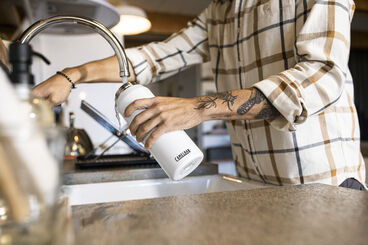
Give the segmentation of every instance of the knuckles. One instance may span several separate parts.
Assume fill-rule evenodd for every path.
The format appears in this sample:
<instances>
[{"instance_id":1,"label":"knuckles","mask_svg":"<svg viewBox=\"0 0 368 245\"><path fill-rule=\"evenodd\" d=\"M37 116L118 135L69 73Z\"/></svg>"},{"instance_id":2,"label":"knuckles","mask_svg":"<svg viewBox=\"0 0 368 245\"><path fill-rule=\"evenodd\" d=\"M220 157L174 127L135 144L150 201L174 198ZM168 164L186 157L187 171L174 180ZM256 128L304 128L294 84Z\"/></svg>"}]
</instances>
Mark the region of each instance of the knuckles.
<instances>
[{"instance_id":1,"label":"knuckles","mask_svg":"<svg viewBox=\"0 0 368 245\"><path fill-rule=\"evenodd\" d=\"M147 125L143 125L140 127L141 129L142 134L144 131L145 133L149 130L149 126Z\"/></svg>"},{"instance_id":2,"label":"knuckles","mask_svg":"<svg viewBox=\"0 0 368 245\"><path fill-rule=\"evenodd\" d=\"M139 135L138 136L137 134L136 139L138 142L142 142L143 139L144 138Z\"/></svg>"},{"instance_id":3,"label":"knuckles","mask_svg":"<svg viewBox=\"0 0 368 245\"><path fill-rule=\"evenodd\" d=\"M35 89L32 91L32 94L37 97L41 97L41 94L39 90Z\"/></svg>"},{"instance_id":4,"label":"knuckles","mask_svg":"<svg viewBox=\"0 0 368 245\"><path fill-rule=\"evenodd\" d=\"M59 103L59 100L54 96L50 96L48 100L51 102L49 103L53 103L51 104L55 105Z\"/></svg>"},{"instance_id":5,"label":"knuckles","mask_svg":"<svg viewBox=\"0 0 368 245\"><path fill-rule=\"evenodd\" d=\"M137 122L136 124L134 120L133 120L129 127L130 130L133 135L136 134L137 124Z\"/></svg>"},{"instance_id":6,"label":"knuckles","mask_svg":"<svg viewBox=\"0 0 368 245\"><path fill-rule=\"evenodd\" d=\"M164 110L164 106L160 104L158 104L158 103L154 105L154 109L158 112L162 112Z\"/></svg>"},{"instance_id":7,"label":"knuckles","mask_svg":"<svg viewBox=\"0 0 368 245\"><path fill-rule=\"evenodd\" d=\"M143 123L142 122L142 117L143 117L140 112L139 114L135 116L132 123L137 124Z\"/></svg>"},{"instance_id":8,"label":"knuckles","mask_svg":"<svg viewBox=\"0 0 368 245\"><path fill-rule=\"evenodd\" d=\"M144 105L144 100L147 100L145 99L138 99L136 100L135 100L126 107L125 112L125 116L130 116L130 114Z\"/></svg>"},{"instance_id":9,"label":"knuckles","mask_svg":"<svg viewBox=\"0 0 368 245\"><path fill-rule=\"evenodd\" d=\"M134 100L128 107L134 107L138 106L140 99L136 99L138 100Z\"/></svg>"},{"instance_id":10,"label":"knuckles","mask_svg":"<svg viewBox=\"0 0 368 245\"><path fill-rule=\"evenodd\" d=\"M137 107L139 102L139 100L135 100L129 104L126 109L126 111L131 110L135 107Z\"/></svg>"},{"instance_id":11,"label":"knuckles","mask_svg":"<svg viewBox=\"0 0 368 245\"><path fill-rule=\"evenodd\" d=\"M162 112L159 114L159 118L163 121L165 121L167 118L168 117L166 112Z\"/></svg>"}]
</instances>

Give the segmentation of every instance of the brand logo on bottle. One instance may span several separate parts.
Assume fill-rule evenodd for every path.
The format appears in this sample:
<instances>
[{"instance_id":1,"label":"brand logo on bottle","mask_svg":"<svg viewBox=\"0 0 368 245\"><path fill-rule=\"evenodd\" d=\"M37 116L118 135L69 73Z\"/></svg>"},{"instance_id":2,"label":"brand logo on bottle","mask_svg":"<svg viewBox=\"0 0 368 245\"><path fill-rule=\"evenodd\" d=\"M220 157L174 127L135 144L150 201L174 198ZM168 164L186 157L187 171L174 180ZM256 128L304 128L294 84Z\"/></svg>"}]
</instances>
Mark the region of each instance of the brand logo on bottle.
<instances>
[{"instance_id":1,"label":"brand logo on bottle","mask_svg":"<svg viewBox=\"0 0 368 245\"><path fill-rule=\"evenodd\" d=\"M175 157L175 161L178 162L179 161L191 152L190 149L187 149L185 150L179 154L179 155Z\"/></svg>"}]
</instances>

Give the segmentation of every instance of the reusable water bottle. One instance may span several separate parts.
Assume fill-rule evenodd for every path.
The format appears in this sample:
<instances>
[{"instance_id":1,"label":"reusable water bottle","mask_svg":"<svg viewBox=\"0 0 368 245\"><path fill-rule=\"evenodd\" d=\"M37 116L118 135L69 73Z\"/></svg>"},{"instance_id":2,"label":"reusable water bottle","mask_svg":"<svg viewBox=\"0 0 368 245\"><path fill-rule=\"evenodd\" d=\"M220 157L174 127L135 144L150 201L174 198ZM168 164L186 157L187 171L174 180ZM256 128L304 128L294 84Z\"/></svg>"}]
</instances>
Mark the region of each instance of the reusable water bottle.
<instances>
[{"instance_id":1,"label":"reusable water bottle","mask_svg":"<svg viewBox=\"0 0 368 245\"><path fill-rule=\"evenodd\" d=\"M161 167L170 178L174 180L179 180L185 177L189 174L200 164L203 159L203 154L197 146L183 130L174 131L166 133L159 137L149 150ZM148 98L154 97L153 93L147 88L141 85L124 84L117 92L115 97L117 110L123 116L127 106L137 99ZM124 118L127 122L129 126L135 116L145 110L140 109L135 111L128 117ZM151 132L150 132L145 137L143 141L147 139Z\"/></svg>"}]
</instances>

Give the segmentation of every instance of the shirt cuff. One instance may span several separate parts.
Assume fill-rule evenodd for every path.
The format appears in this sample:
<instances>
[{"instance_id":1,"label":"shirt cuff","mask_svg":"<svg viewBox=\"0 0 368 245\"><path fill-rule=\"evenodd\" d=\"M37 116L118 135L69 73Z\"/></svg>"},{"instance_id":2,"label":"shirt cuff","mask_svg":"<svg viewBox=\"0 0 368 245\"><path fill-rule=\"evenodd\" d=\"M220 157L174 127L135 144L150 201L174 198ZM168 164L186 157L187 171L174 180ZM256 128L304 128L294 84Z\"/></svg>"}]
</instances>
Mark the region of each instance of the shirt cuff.
<instances>
[{"instance_id":1,"label":"shirt cuff","mask_svg":"<svg viewBox=\"0 0 368 245\"><path fill-rule=\"evenodd\" d=\"M127 57L129 60L133 68L134 72L136 76L136 82L143 85L148 84L151 82L152 78L152 73L146 58L142 51L139 50L139 48L130 48L125 50Z\"/></svg>"},{"instance_id":2,"label":"shirt cuff","mask_svg":"<svg viewBox=\"0 0 368 245\"><path fill-rule=\"evenodd\" d=\"M280 116L272 120L267 120L273 128L283 131L295 131L298 124L305 122L308 116L308 112L303 101L302 96L297 96L300 91L297 92L295 89L280 79L265 79L253 85L256 88L261 91L273 106L280 112Z\"/></svg>"}]
</instances>

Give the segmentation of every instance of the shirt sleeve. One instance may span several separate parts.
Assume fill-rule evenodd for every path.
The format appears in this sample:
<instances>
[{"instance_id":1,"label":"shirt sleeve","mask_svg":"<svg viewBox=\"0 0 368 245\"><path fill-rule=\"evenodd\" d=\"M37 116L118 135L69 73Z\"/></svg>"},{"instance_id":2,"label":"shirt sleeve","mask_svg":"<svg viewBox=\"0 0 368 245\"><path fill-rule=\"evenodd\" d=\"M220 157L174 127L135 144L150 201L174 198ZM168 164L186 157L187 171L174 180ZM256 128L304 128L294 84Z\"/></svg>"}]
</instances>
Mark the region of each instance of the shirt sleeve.
<instances>
[{"instance_id":1,"label":"shirt sleeve","mask_svg":"<svg viewBox=\"0 0 368 245\"><path fill-rule=\"evenodd\" d=\"M126 50L127 56L132 64L137 80L138 84L146 84L164 79L181 71L193 65L205 62L209 60L208 36L207 33L206 20L207 8L197 17L193 21L189 22L187 27L172 35L166 41L152 43L136 48L131 48Z\"/></svg>"},{"instance_id":2,"label":"shirt sleeve","mask_svg":"<svg viewBox=\"0 0 368 245\"><path fill-rule=\"evenodd\" d=\"M306 20L297 35L294 50L295 55L299 62L292 68L258 82L254 86L263 92L263 93L278 111L282 115L269 123L278 130L296 130L295 125L302 123L310 116L316 115L323 111L337 101L344 90L344 86L348 70L348 64L350 45L350 24L355 7L353 1L347 0L336 0L332 1L317 1L311 9Z\"/></svg>"}]
</instances>

